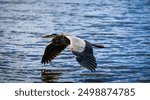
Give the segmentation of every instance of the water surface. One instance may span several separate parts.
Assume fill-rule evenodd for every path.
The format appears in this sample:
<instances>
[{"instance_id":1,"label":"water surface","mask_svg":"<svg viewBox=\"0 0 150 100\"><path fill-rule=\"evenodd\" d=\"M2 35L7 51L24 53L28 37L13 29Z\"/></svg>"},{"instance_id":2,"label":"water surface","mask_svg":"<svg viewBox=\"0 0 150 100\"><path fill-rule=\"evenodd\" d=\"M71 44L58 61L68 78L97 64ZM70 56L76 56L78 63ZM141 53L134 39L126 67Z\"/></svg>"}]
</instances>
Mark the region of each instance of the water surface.
<instances>
[{"instance_id":1,"label":"water surface","mask_svg":"<svg viewBox=\"0 0 150 100\"><path fill-rule=\"evenodd\" d=\"M89 0L0 0L0 82L107 82L150 82L150 1L148 0ZM42 65L40 62L45 48L51 41L47 39L42 39L41 36L51 33L67 32L73 35L75 35L87 40L93 43L99 43L103 44L107 47L103 49L94 48L94 54L97 60L98 67L96 72L91 72L85 69L81 68L75 59L71 52L66 49L54 60L50 64L46 65Z\"/></svg>"}]
</instances>

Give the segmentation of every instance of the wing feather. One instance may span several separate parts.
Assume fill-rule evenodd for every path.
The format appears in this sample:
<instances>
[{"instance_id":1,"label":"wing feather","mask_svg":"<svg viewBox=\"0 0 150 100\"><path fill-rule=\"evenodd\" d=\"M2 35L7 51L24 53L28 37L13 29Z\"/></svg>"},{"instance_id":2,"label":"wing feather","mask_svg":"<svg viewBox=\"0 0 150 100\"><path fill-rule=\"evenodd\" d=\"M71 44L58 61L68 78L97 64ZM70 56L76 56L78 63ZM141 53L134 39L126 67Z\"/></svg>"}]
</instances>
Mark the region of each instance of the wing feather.
<instances>
[{"instance_id":1,"label":"wing feather","mask_svg":"<svg viewBox=\"0 0 150 100\"><path fill-rule=\"evenodd\" d=\"M93 49L91 44L87 41L85 41L86 45L84 50L85 51L81 52L72 51L73 54L76 55L76 59L81 66L86 68L92 71L95 71L95 69L97 65L96 60L93 54Z\"/></svg>"},{"instance_id":2,"label":"wing feather","mask_svg":"<svg viewBox=\"0 0 150 100\"><path fill-rule=\"evenodd\" d=\"M82 52L77 52L73 51L73 55L74 53L76 55L76 59L81 66L88 69L92 71L95 71L95 69L97 65L95 57L94 58L93 54L86 53Z\"/></svg>"},{"instance_id":3,"label":"wing feather","mask_svg":"<svg viewBox=\"0 0 150 100\"><path fill-rule=\"evenodd\" d=\"M41 63L44 64L45 64L52 61L55 57L61 53L67 46L68 45L62 44L56 44L52 43L48 45L45 49L45 51L42 58Z\"/></svg>"}]
</instances>

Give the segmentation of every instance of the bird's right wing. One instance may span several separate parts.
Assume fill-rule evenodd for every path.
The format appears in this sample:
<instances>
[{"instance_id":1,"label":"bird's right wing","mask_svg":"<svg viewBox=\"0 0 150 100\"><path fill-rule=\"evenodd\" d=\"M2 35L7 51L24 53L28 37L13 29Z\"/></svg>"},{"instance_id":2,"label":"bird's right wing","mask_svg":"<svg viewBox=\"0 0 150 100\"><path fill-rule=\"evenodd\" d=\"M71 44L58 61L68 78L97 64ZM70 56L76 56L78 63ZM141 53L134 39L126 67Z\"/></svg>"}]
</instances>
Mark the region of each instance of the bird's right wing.
<instances>
[{"instance_id":1,"label":"bird's right wing","mask_svg":"<svg viewBox=\"0 0 150 100\"><path fill-rule=\"evenodd\" d=\"M64 44L56 44L52 43L50 44L46 47L46 48L43 56L41 62L42 64L46 64L47 63L52 61L50 60L52 60L64 50L68 45Z\"/></svg>"}]
</instances>

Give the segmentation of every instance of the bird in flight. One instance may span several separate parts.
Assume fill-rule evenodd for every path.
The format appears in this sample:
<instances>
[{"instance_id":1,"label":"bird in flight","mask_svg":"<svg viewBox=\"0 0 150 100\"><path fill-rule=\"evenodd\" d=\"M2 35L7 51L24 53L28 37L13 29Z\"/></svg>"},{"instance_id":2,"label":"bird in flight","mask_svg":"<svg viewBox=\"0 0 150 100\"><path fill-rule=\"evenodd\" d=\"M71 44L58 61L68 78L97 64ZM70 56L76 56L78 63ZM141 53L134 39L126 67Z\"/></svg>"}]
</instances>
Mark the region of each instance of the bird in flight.
<instances>
[{"instance_id":1,"label":"bird in flight","mask_svg":"<svg viewBox=\"0 0 150 100\"><path fill-rule=\"evenodd\" d=\"M71 51L75 56L78 63L83 67L88 69L92 71L95 71L95 69L97 66L96 60L93 54L93 46L96 47L100 48L104 48L104 46L99 44L92 44L86 40L84 40L78 37L67 34L50 34L52 35L46 35L41 37L44 38L52 38L51 42L45 49L45 51L42 58L41 63L44 64L51 62L54 58L60 54L66 47L70 47L69 48Z\"/></svg>"}]
</instances>

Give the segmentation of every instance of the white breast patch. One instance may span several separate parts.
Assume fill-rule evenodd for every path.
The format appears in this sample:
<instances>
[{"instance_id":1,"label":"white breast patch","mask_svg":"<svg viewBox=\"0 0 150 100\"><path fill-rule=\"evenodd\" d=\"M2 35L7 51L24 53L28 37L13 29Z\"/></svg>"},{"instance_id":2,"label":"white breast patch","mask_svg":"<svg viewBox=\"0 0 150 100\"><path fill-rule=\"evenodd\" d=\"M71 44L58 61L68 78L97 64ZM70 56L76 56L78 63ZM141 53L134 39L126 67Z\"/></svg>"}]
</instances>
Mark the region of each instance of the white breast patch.
<instances>
[{"instance_id":1,"label":"white breast patch","mask_svg":"<svg viewBox=\"0 0 150 100\"><path fill-rule=\"evenodd\" d=\"M73 36L66 36L70 41L71 42L69 46L69 48L73 48L74 51L79 52L83 52L85 48L85 44L86 45L84 40L81 39L77 37Z\"/></svg>"}]
</instances>

